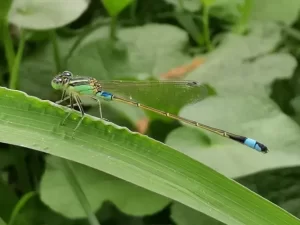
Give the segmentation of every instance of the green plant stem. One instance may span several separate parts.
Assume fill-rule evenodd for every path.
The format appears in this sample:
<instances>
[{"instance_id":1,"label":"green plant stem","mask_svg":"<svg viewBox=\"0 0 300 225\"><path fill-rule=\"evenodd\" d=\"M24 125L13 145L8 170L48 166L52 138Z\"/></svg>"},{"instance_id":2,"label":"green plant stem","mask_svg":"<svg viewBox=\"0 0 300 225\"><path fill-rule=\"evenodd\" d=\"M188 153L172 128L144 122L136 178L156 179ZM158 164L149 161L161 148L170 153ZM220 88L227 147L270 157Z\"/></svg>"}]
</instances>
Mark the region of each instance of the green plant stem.
<instances>
[{"instance_id":1,"label":"green plant stem","mask_svg":"<svg viewBox=\"0 0 300 225\"><path fill-rule=\"evenodd\" d=\"M9 25L7 21L6 20L2 22L1 27L2 28L1 31L3 42L5 50L5 56L8 64L8 68L10 75L12 72L12 70L14 62L15 57L15 53L12 40L10 34L9 29Z\"/></svg>"},{"instance_id":2,"label":"green plant stem","mask_svg":"<svg viewBox=\"0 0 300 225\"><path fill-rule=\"evenodd\" d=\"M56 72L57 72L61 71L62 67L61 66L61 61L59 47L57 41L57 37L56 32L57 31L53 30L51 31L50 32L50 38L52 43L53 49L53 51L54 59L56 67Z\"/></svg>"},{"instance_id":3,"label":"green plant stem","mask_svg":"<svg viewBox=\"0 0 300 225\"><path fill-rule=\"evenodd\" d=\"M13 225L17 217L17 216L24 207L29 200L37 194L36 192L29 192L22 196L22 197L18 202L14 208L9 221L8 225Z\"/></svg>"},{"instance_id":4,"label":"green plant stem","mask_svg":"<svg viewBox=\"0 0 300 225\"><path fill-rule=\"evenodd\" d=\"M202 18L203 24L203 31L205 44L208 51L210 51L214 48L213 47L211 43L210 37L209 22L209 6L203 5L203 14Z\"/></svg>"},{"instance_id":5,"label":"green plant stem","mask_svg":"<svg viewBox=\"0 0 300 225\"><path fill-rule=\"evenodd\" d=\"M110 38L111 40L115 40L117 39L116 34L117 18L117 16L113 16L111 17L110 30Z\"/></svg>"},{"instance_id":6,"label":"green plant stem","mask_svg":"<svg viewBox=\"0 0 300 225\"><path fill-rule=\"evenodd\" d=\"M242 5L240 10L241 12L241 17L239 21L237 23L233 31L240 34L243 34L246 30L248 26L248 23L249 19L252 9L253 4L253 0L245 0L243 5Z\"/></svg>"},{"instance_id":7,"label":"green plant stem","mask_svg":"<svg viewBox=\"0 0 300 225\"><path fill-rule=\"evenodd\" d=\"M89 221L90 225L100 225L96 217L92 211L91 207L86 196L83 191L78 181L75 176L73 171L72 164L68 161L64 159L61 159L61 162L63 166L63 171L75 195L79 201L82 207L86 213Z\"/></svg>"},{"instance_id":8,"label":"green plant stem","mask_svg":"<svg viewBox=\"0 0 300 225\"><path fill-rule=\"evenodd\" d=\"M179 11L183 12L184 10L184 5L183 0L178 0L179 10Z\"/></svg>"},{"instance_id":9,"label":"green plant stem","mask_svg":"<svg viewBox=\"0 0 300 225\"><path fill-rule=\"evenodd\" d=\"M295 39L298 41L300 41L300 31L297 30L291 27L287 26L283 24L280 25L282 29L286 34Z\"/></svg>"},{"instance_id":10,"label":"green plant stem","mask_svg":"<svg viewBox=\"0 0 300 225\"><path fill-rule=\"evenodd\" d=\"M201 42L201 34L200 30L198 26L195 22L191 15L183 12L177 11L174 12L175 16L175 17L180 25L185 29L196 43L200 46L204 43Z\"/></svg>"},{"instance_id":11,"label":"green plant stem","mask_svg":"<svg viewBox=\"0 0 300 225\"><path fill-rule=\"evenodd\" d=\"M137 0L133 0L132 4L131 2L130 11L130 15L131 19L135 24L137 20L136 19L137 2Z\"/></svg>"},{"instance_id":12,"label":"green plant stem","mask_svg":"<svg viewBox=\"0 0 300 225\"><path fill-rule=\"evenodd\" d=\"M9 85L9 88L14 89L16 89L18 85L19 75L19 70L20 64L23 54L26 40L25 35L25 30L21 31L20 32L20 40L16 56L14 60L13 66L11 70Z\"/></svg>"}]
</instances>

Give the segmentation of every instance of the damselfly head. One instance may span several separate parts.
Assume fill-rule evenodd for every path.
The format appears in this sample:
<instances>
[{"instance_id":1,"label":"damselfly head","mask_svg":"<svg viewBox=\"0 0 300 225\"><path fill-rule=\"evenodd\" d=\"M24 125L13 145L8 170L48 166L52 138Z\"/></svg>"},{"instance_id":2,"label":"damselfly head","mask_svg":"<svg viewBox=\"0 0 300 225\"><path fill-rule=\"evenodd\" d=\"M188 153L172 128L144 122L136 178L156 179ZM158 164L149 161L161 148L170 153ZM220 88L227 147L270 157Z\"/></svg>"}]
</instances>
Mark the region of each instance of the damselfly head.
<instances>
[{"instance_id":1,"label":"damselfly head","mask_svg":"<svg viewBox=\"0 0 300 225\"><path fill-rule=\"evenodd\" d=\"M58 90L59 89L63 89L65 84L67 84L73 75L72 73L68 71L65 71L55 76L52 80L51 84L53 88Z\"/></svg>"}]
</instances>

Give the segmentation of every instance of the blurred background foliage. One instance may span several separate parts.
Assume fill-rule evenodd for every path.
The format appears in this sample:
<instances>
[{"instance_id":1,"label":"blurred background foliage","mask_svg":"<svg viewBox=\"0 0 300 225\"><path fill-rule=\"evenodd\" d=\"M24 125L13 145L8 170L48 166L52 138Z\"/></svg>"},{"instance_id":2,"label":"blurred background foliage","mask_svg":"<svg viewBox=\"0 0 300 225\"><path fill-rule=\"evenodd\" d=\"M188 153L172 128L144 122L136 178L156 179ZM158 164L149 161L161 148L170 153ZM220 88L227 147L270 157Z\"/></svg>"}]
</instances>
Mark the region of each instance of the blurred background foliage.
<instances>
[{"instance_id":1,"label":"blurred background foliage","mask_svg":"<svg viewBox=\"0 0 300 225\"><path fill-rule=\"evenodd\" d=\"M213 96L193 105L176 110L181 116L256 138L270 147L270 154L262 156L227 140L215 136L160 117L146 114L140 110L124 106L105 105L104 115L109 120L146 134L175 148L232 178L298 217L300 216L299 184L300 100L300 15L300 1L296 0L88 0L47 1L31 0L1 0L0 5L0 85L20 90L43 99L57 101L61 95L51 89L50 82L52 77L60 71L69 70L77 74L94 77L101 80L118 79L140 80L149 78L162 79L191 79L210 84L214 90ZM60 171L57 158L23 148L0 143L0 219L0 224L88 224L86 217ZM101 224L198 224L217 224L221 223L180 204L109 175L75 163L74 170ZM97 107L86 106L86 112L97 116Z\"/></svg>"}]
</instances>

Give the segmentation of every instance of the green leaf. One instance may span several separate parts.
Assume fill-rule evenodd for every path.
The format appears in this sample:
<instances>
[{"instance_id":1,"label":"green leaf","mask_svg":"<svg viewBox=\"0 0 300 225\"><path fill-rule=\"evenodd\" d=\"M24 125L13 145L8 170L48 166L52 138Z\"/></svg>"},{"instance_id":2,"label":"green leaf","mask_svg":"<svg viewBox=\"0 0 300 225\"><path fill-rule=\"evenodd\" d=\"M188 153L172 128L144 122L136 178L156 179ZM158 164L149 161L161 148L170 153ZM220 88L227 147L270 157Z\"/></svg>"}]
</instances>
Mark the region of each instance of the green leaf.
<instances>
[{"instance_id":1,"label":"green leaf","mask_svg":"<svg viewBox=\"0 0 300 225\"><path fill-rule=\"evenodd\" d=\"M30 201L36 194L35 192L29 192L23 195L15 206L13 212L11 214L9 224L16 224L17 219L18 221L18 216L19 216L21 212Z\"/></svg>"},{"instance_id":2,"label":"green leaf","mask_svg":"<svg viewBox=\"0 0 300 225\"><path fill-rule=\"evenodd\" d=\"M179 203L174 203L171 207L171 217L174 222L178 225L207 225L205 224L214 225L220 225L225 224L209 217L204 214L199 212Z\"/></svg>"},{"instance_id":3,"label":"green leaf","mask_svg":"<svg viewBox=\"0 0 300 225\"><path fill-rule=\"evenodd\" d=\"M290 103L297 114L299 114L300 110L300 96L296 96L296 97L292 99Z\"/></svg>"},{"instance_id":4,"label":"green leaf","mask_svg":"<svg viewBox=\"0 0 300 225\"><path fill-rule=\"evenodd\" d=\"M7 223L5 223L3 219L0 217L0 225L7 225Z\"/></svg>"},{"instance_id":5,"label":"green leaf","mask_svg":"<svg viewBox=\"0 0 300 225\"><path fill-rule=\"evenodd\" d=\"M1 148L0 149L0 169L2 169L14 163L13 160L12 154L11 153L8 149L4 148L5 149Z\"/></svg>"},{"instance_id":6,"label":"green leaf","mask_svg":"<svg viewBox=\"0 0 300 225\"><path fill-rule=\"evenodd\" d=\"M68 112L48 101L42 101L34 97L30 97L21 92L0 88L0 142L12 144L45 152L83 164L117 177L161 195L170 198L228 224L249 224L253 223L263 225L275 224L285 225L300 224L296 218L238 184L204 165L165 145L140 134L131 132L127 129L119 127L115 125L86 115L82 124L71 138L72 132L80 118L80 114L73 112L64 126L60 126L60 122L64 119Z\"/></svg>"},{"instance_id":7,"label":"green leaf","mask_svg":"<svg viewBox=\"0 0 300 225\"><path fill-rule=\"evenodd\" d=\"M79 17L87 8L89 4L89 0L73 0L71 5L69 2L57 0L47 1L34 0L28 1L18 0L14 0L11 7L9 14L9 21L12 23L24 28L31 29L39 30L50 29L61 27L73 21Z\"/></svg>"},{"instance_id":8,"label":"green leaf","mask_svg":"<svg viewBox=\"0 0 300 225\"><path fill-rule=\"evenodd\" d=\"M105 39L108 35L109 31L107 27L97 29L86 38L68 61L67 69L79 75L89 76L94 77L100 80L105 79L127 79L129 76L132 79L144 79L154 76L158 76L177 66L181 65L192 59L183 50L188 42L188 35L182 30L174 26L166 25L150 24L136 28L128 28L120 29L118 33L120 42L115 43ZM52 95L53 90L49 84L56 72L53 57L53 52L51 44L47 44L44 48L40 49L22 62L20 70L20 89L36 96L46 99L54 99L58 100L59 96ZM132 121L145 117L144 112L131 106L110 104L113 109L123 113L126 117ZM57 38L62 59L67 55L76 38ZM160 33L167 32L162 39ZM178 107L175 111L179 111Z\"/></svg>"},{"instance_id":9,"label":"green leaf","mask_svg":"<svg viewBox=\"0 0 300 225\"><path fill-rule=\"evenodd\" d=\"M104 6L110 15L111 16L113 17L116 16L129 5L135 0L102 0Z\"/></svg>"},{"instance_id":10,"label":"green leaf","mask_svg":"<svg viewBox=\"0 0 300 225\"><path fill-rule=\"evenodd\" d=\"M56 73L56 71L53 53L53 47L51 43L47 43L22 61L20 67L20 89L32 95L37 96L43 99L51 99L53 90L50 84L52 80ZM58 44L61 54L62 59L68 52L75 41L75 38L57 38Z\"/></svg>"},{"instance_id":11,"label":"green leaf","mask_svg":"<svg viewBox=\"0 0 300 225\"><path fill-rule=\"evenodd\" d=\"M216 0L210 7L209 11L210 15L214 15L213 16L225 21L231 22L232 23L236 23L239 19L241 15L241 14L238 8L244 1L245 0Z\"/></svg>"},{"instance_id":12,"label":"green leaf","mask_svg":"<svg viewBox=\"0 0 300 225\"><path fill-rule=\"evenodd\" d=\"M18 201L18 199L11 187L10 187L0 179L0 191L1 195L0 208L0 217L4 220L8 222L12 212L15 205Z\"/></svg>"},{"instance_id":13,"label":"green leaf","mask_svg":"<svg viewBox=\"0 0 300 225\"><path fill-rule=\"evenodd\" d=\"M199 27L195 22L193 16L194 15L181 13L179 12L180 13L176 13L175 16L177 20L184 29L189 33L196 43L198 43L199 46L203 45L203 35L202 35Z\"/></svg>"},{"instance_id":14,"label":"green leaf","mask_svg":"<svg viewBox=\"0 0 300 225\"><path fill-rule=\"evenodd\" d=\"M188 41L188 36L186 32L174 26L166 25L152 24L140 27L120 29L118 33L121 41L116 44L106 39L109 31L107 27L96 30L85 39L69 60L67 67L62 69L69 70L78 75L94 77L100 80L109 79L138 79L142 80L153 76L157 77L175 67L185 64L191 60L190 56L183 51ZM51 44L48 44L28 57L21 63L20 72L20 88L21 90L44 99L50 99L53 91L49 84L56 73L53 58L53 48ZM67 38L59 38L58 36L57 40L61 54L61 58L65 58L77 37ZM166 32L165 36L161 37L161 32Z\"/></svg>"},{"instance_id":15,"label":"green leaf","mask_svg":"<svg viewBox=\"0 0 300 225\"><path fill-rule=\"evenodd\" d=\"M69 70L74 72L79 75L93 77L99 80L103 80L112 79L116 76L120 77L129 77L131 74L131 68L129 64L129 59L127 54L127 49L122 49L120 50L116 48L115 42L108 39L99 39L86 45L78 50L70 59L68 65ZM86 63L82 64L80 63L83 59Z\"/></svg>"},{"instance_id":16,"label":"green leaf","mask_svg":"<svg viewBox=\"0 0 300 225\"><path fill-rule=\"evenodd\" d=\"M73 162L73 168L80 185L88 199L92 208L95 213L106 200L110 200L124 213L136 216L150 215L159 211L168 204L169 204L170 200L166 198L110 175L82 165ZM78 201L64 175L61 171L62 169L56 158L52 157L47 160L48 162L46 170L41 183L41 197L44 202L54 210L69 218L75 218L86 217L86 214L78 203ZM60 197L64 195L64 199ZM67 205L70 207L65 207Z\"/></svg>"},{"instance_id":17,"label":"green leaf","mask_svg":"<svg viewBox=\"0 0 300 225\"><path fill-rule=\"evenodd\" d=\"M78 225L78 221L81 224L89 224L84 221L85 220L77 221L71 220L64 217L54 212L48 207L44 204L41 201L38 195L35 195L27 201L25 206L20 209L22 210L19 211L14 219L14 221L10 221L10 225L36 225L41 224L56 225L60 224L69 225L73 225L77 224Z\"/></svg>"},{"instance_id":18,"label":"green leaf","mask_svg":"<svg viewBox=\"0 0 300 225\"><path fill-rule=\"evenodd\" d=\"M255 20L264 21L272 21L281 22L287 25L291 25L292 24L297 20L299 11L300 9L300 1L296 0L288 0L284 1L278 0L253 0L253 6L252 10L251 19Z\"/></svg>"},{"instance_id":19,"label":"green leaf","mask_svg":"<svg viewBox=\"0 0 300 225\"><path fill-rule=\"evenodd\" d=\"M117 45L113 42L104 38L108 36L109 29L105 28L100 28L87 37L84 44L78 49L70 59L68 65L68 70L72 71L76 74L93 77L99 80L104 80L125 79L129 77L132 79L146 79L150 77L157 77L161 74L166 72L173 68L186 63L192 59L183 50L188 42L188 36L186 32L174 26L154 24L150 24L140 27L120 29L118 32L119 40ZM141 110L126 106L119 106L115 104L113 107L121 112L125 112L128 118L132 121L136 121L137 117L141 119L144 115ZM154 105L156 99L147 97L147 104L158 107L168 105L168 97L173 95L170 91L163 97L167 100L161 105ZM133 99L141 101L137 96L132 96ZM178 112L178 107L173 112ZM166 33L162 37L160 33ZM171 110L168 107L163 110Z\"/></svg>"},{"instance_id":20,"label":"green leaf","mask_svg":"<svg viewBox=\"0 0 300 225\"><path fill-rule=\"evenodd\" d=\"M50 84L52 79L56 74L55 63L53 59L53 46L48 42L47 44L39 49L34 53L26 58L24 60L21 64L20 71L20 89L32 95L37 96L43 99L48 99L59 100L61 96L61 93L55 93ZM76 36L69 38L57 37L58 46L61 53L61 58L63 58L67 55L77 38ZM113 110L117 112L125 111L126 115L135 115L128 118L134 121L139 118L144 118L145 116L143 112L132 107L124 106L113 106ZM74 71L78 75L92 76L84 71L80 72L79 61L76 60L82 60L82 57L77 58L75 53L74 59L69 62L70 66L62 69ZM88 52L92 54L86 55L86 58L90 57L89 61L83 60L87 63L81 65L90 65L89 70L85 71L91 73L91 69L99 65L99 61L101 58L94 61L92 56L93 52ZM81 48L85 49L85 45L89 44L91 40L95 40L92 36L82 43L82 48L81 46L74 52L80 51L80 55L85 55L84 51L80 50ZM107 50L107 54L115 49L112 49L109 41L103 40L103 44L98 44L102 47ZM96 78L98 78L105 74L105 70L100 71L100 67L97 67L98 71L95 70L93 74L97 74ZM122 60L115 60L115 64L110 64L113 67L119 68L115 65L122 65ZM104 113L111 108L106 107L107 103L103 102ZM87 105L93 104L97 109L98 105L93 101L88 101ZM95 115L99 116L99 109L95 110L97 111ZM105 114L104 116L108 119L112 119ZM104 54L109 60L113 60ZM115 53L110 56L116 57ZM110 117L113 113L108 113ZM109 61L105 63L109 65ZM92 65L88 63L93 62ZM100 54L98 51L96 54ZM120 73L116 73L117 76Z\"/></svg>"},{"instance_id":21,"label":"green leaf","mask_svg":"<svg viewBox=\"0 0 300 225\"><path fill-rule=\"evenodd\" d=\"M252 174L248 176L237 179L239 183L246 186L252 190L256 192L260 193L266 198L278 205L299 218L300 203L296 200L299 199L298 183L293 180L298 177L300 173L299 172L298 167L287 167L285 168L281 168L274 170L268 170L260 173ZM280 180L280 182L277 181Z\"/></svg>"},{"instance_id":22,"label":"green leaf","mask_svg":"<svg viewBox=\"0 0 300 225\"><path fill-rule=\"evenodd\" d=\"M214 5L217 0L202 0L202 3L207 7L209 7L213 5L213 3Z\"/></svg>"},{"instance_id":23,"label":"green leaf","mask_svg":"<svg viewBox=\"0 0 300 225\"><path fill-rule=\"evenodd\" d=\"M290 118L281 112L278 106L269 98L270 92L270 86L275 79L286 78L291 76L297 64L295 60L291 55L283 53L270 53L277 45L280 40L280 29L273 25L269 24L264 26L260 25L252 28L252 32L248 36L230 35L226 37L217 50L207 57L206 63L189 75L190 79L200 80L213 86L217 93L214 97L208 98L192 106L184 107L180 114L184 117L192 119L211 126L258 140L269 147L270 153L266 155L259 154L248 148L213 134L205 133L199 129L181 128L172 132L167 139L166 143L177 148L181 151L230 177L237 177L267 169L298 165L300 162L297 156L300 131L299 126ZM199 136L206 141L202 145ZM178 138L184 134L183 140Z\"/></svg>"},{"instance_id":24,"label":"green leaf","mask_svg":"<svg viewBox=\"0 0 300 225\"><path fill-rule=\"evenodd\" d=\"M100 82L114 76L114 74L118 74L119 77L123 76L126 77L131 70L134 74L134 66L130 67L132 57L128 56L129 52L119 51L114 48L114 43L108 40L101 40L101 42L95 42L82 48L70 61L70 65L69 68L74 71L82 70L86 69L87 73L86 76L90 76L99 80ZM153 86L151 90L147 89L143 86L133 88L132 87L120 87L119 89L114 87L107 88L106 91L110 91L115 94L119 94L131 99L142 102L150 106L160 107L164 107L163 109L173 113L177 113L179 108L190 102L189 99L195 100L195 98L198 100L204 97L210 91L205 89L204 92L202 86L195 87L188 90L183 88L182 89L169 87L162 89L160 85L157 89ZM83 67L80 63L85 58L86 62ZM102 88L105 89L104 83ZM184 91L185 95L181 96ZM96 63L99 67L95 67ZM152 98L148 98L150 94ZM118 83L115 84L117 87Z\"/></svg>"},{"instance_id":25,"label":"green leaf","mask_svg":"<svg viewBox=\"0 0 300 225\"><path fill-rule=\"evenodd\" d=\"M74 70L76 74L88 75L100 79L118 79L126 77L143 77L157 76L192 60L183 50L188 42L188 36L185 31L174 26L155 24L147 24L146 26L118 29L118 39L121 41L117 44L123 47L114 46L116 45L103 37L107 37L109 30L106 28L101 28L95 31L88 36L85 42L82 46L71 58L68 65L70 70ZM78 64L84 60L85 64ZM163 32L165 35L161 35Z\"/></svg>"},{"instance_id":26,"label":"green leaf","mask_svg":"<svg viewBox=\"0 0 300 225\"><path fill-rule=\"evenodd\" d=\"M8 19L8 12L11 6L12 2L12 0L2 0L0 4L0 36L1 48L3 45L5 57L7 65L7 69L11 74L14 62L15 56L14 48L11 37L9 24ZM3 71L2 71L0 77L3 73ZM1 70L3 70L2 67ZM6 71L6 66L5 69Z\"/></svg>"},{"instance_id":27,"label":"green leaf","mask_svg":"<svg viewBox=\"0 0 300 225\"><path fill-rule=\"evenodd\" d=\"M10 8L12 0L4 0L0 2L0 22L2 23L4 19L5 21L7 18L8 12Z\"/></svg>"},{"instance_id":28,"label":"green leaf","mask_svg":"<svg viewBox=\"0 0 300 225\"><path fill-rule=\"evenodd\" d=\"M201 1L199 0L181 0L183 8L184 9L191 12L195 12L200 10L201 6ZM178 0L166 0L164 1L173 5L179 9L181 8L180 1Z\"/></svg>"}]
</instances>

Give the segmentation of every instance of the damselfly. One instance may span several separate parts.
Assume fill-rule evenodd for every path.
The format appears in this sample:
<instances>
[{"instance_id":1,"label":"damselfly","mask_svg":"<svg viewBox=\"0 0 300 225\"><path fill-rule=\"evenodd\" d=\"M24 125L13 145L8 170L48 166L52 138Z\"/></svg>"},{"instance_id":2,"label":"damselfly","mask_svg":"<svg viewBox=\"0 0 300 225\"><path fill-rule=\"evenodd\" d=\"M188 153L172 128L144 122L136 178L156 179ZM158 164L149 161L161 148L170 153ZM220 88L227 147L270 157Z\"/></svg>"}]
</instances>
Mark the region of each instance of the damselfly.
<instances>
[{"instance_id":1,"label":"damselfly","mask_svg":"<svg viewBox=\"0 0 300 225\"><path fill-rule=\"evenodd\" d=\"M130 93L134 96L132 93L147 92L151 95L151 89L153 93L159 90L172 91L172 95L183 96L185 91L192 90L193 94L189 102L192 102L200 99L207 95L207 85L201 85L194 81L98 81L95 79L90 77L74 76L70 71L64 71L53 78L51 83L53 88L59 90L63 90L62 99L56 103L60 103L69 99L71 108L74 107L73 101L75 101L82 115L82 117L75 128L74 131L79 127L83 119L84 111L82 106L81 97L87 96L95 100L99 103L100 116L102 119L101 100L112 101L116 101L131 105L183 122L198 127L216 134L230 139L263 153L267 153L268 149L266 146L253 139L238 135L219 129L208 126L198 122L181 117L143 104L129 98L125 98L115 93ZM71 113L70 112L63 122L63 123ZM177 101L183 100L180 97Z\"/></svg>"}]
</instances>

